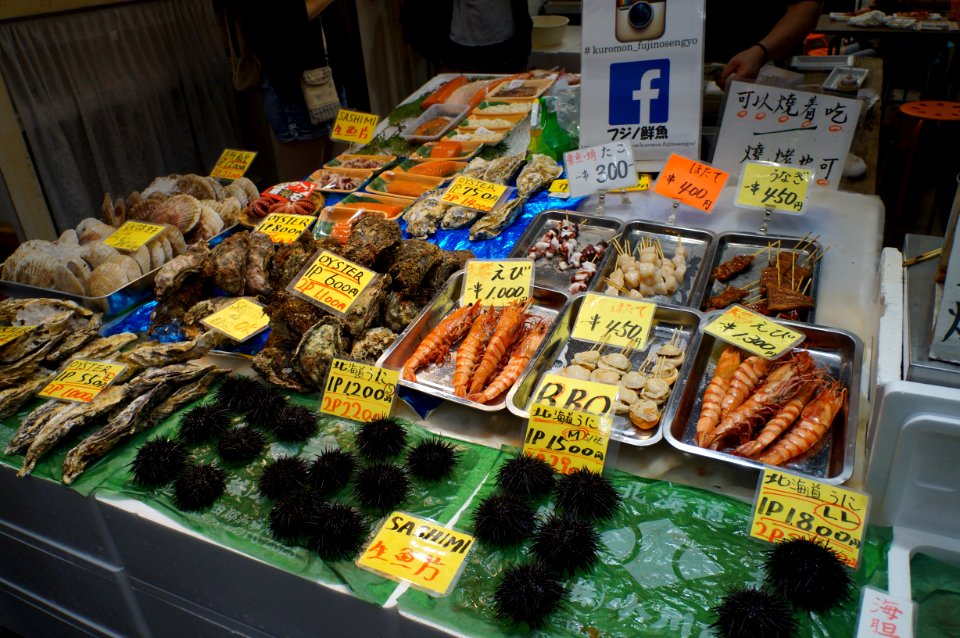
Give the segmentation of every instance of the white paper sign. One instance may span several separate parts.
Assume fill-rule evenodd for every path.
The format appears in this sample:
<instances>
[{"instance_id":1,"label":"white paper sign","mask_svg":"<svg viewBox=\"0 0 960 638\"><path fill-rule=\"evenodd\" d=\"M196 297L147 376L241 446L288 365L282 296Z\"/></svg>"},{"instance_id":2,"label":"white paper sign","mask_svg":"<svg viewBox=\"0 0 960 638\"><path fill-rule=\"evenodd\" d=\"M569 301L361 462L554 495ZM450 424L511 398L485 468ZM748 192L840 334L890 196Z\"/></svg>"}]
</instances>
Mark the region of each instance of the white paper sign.
<instances>
[{"instance_id":1,"label":"white paper sign","mask_svg":"<svg viewBox=\"0 0 960 638\"><path fill-rule=\"evenodd\" d=\"M716 148L712 164L733 174L739 174L742 163L750 160L773 162L787 166L811 169L816 175L815 185L834 190L838 188L844 165L858 121L861 103L855 100L777 87L734 81L729 89Z\"/></svg>"},{"instance_id":2,"label":"white paper sign","mask_svg":"<svg viewBox=\"0 0 960 638\"><path fill-rule=\"evenodd\" d=\"M862 598L856 638L872 638L881 637L912 638L914 634L914 602L868 586L863 588Z\"/></svg>"},{"instance_id":3,"label":"white paper sign","mask_svg":"<svg viewBox=\"0 0 960 638\"><path fill-rule=\"evenodd\" d=\"M611 190L631 187L637 185L638 179L632 150L626 142L618 142L571 151L564 153L564 160L569 182L569 194L573 197L588 195L600 190Z\"/></svg>"},{"instance_id":4,"label":"white paper sign","mask_svg":"<svg viewBox=\"0 0 960 638\"><path fill-rule=\"evenodd\" d=\"M698 158L700 139L704 17L704 0L691 0L680 2L625 0L598 0L583 3L581 118L580 140L586 147L611 142L627 142L632 148L640 171L659 171L671 152Z\"/></svg>"}]
</instances>

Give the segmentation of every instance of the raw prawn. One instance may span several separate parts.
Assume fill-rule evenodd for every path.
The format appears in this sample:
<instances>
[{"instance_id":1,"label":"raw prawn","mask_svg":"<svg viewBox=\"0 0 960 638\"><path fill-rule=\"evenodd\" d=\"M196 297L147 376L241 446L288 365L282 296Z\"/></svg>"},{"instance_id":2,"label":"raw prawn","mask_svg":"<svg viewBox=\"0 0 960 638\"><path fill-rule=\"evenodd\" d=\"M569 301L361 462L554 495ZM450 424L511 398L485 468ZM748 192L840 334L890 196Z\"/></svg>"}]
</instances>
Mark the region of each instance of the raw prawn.
<instances>
[{"instance_id":1,"label":"raw prawn","mask_svg":"<svg viewBox=\"0 0 960 638\"><path fill-rule=\"evenodd\" d=\"M467 393L470 377L474 370L480 357L480 353L493 336L499 316L499 311L493 307L488 307L480 312L463 342L458 349L456 355L455 371L452 382L456 396L465 397Z\"/></svg>"},{"instance_id":2,"label":"raw prawn","mask_svg":"<svg viewBox=\"0 0 960 638\"><path fill-rule=\"evenodd\" d=\"M730 382L729 387L720 404L720 414L721 418L725 417L743 403L758 386L769 371L769 365L767 361L758 356L751 356L741 363Z\"/></svg>"},{"instance_id":3,"label":"raw prawn","mask_svg":"<svg viewBox=\"0 0 960 638\"><path fill-rule=\"evenodd\" d=\"M741 353L739 349L729 345L721 354L716 367L714 375L704 393L700 416L696 425L696 444L703 446L706 437L710 435L720 421L720 411L721 401L727 392L730 382L741 362Z\"/></svg>"},{"instance_id":4,"label":"raw prawn","mask_svg":"<svg viewBox=\"0 0 960 638\"><path fill-rule=\"evenodd\" d=\"M406 381L416 381L415 373L421 368L432 362L440 362L446 357L450 347L469 331L479 310L478 303L458 308L447 315L421 342L417 348L404 364L401 376Z\"/></svg>"},{"instance_id":5,"label":"raw prawn","mask_svg":"<svg viewBox=\"0 0 960 638\"><path fill-rule=\"evenodd\" d=\"M848 391L838 382L833 382L824 387L810 403L804 408L796 425L785 433L768 451L756 460L771 465L780 465L811 449L827 432L844 403Z\"/></svg>"},{"instance_id":6,"label":"raw prawn","mask_svg":"<svg viewBox=\"0 0 960 638\"><path fill-rule=\"evenodd\" d=\"M476 393L483 389L487 381L495 372L499 363L516 339L523 322L525 312L530 303L530 300L523 302L516 302L505 307L501 313L494 333L489 341L482 359L478 365L471 380L469 391L471 394Z\"/></svg>"},{"instance_id":7,"label":"raw prawn","mask_svg":"<svg viewBox=\"0 0 960 638\"><path fill-rule=\"evenodd\" d=\"M760 453L783 432L794 423L805 406L810 400L818 389L819 384L811 382L803 386L799 391L764 427L757 438L738 447L732 453L739 456L752 457Z\"/></svg>"},{"instance_id":8,"label":"raw prawn","mask_svg":"<svg viewBox=\"0 0 960 638\"><path fill-rule=\"evenodd\" d=\"M542 341L546 333L547 327L546 323L539 322L528 330L526 335L520 340L503 369L482 392L470 394L468 399L482 403L486 403L492 400L508 389L515 383Z\"/></svg>"}]
</instances>

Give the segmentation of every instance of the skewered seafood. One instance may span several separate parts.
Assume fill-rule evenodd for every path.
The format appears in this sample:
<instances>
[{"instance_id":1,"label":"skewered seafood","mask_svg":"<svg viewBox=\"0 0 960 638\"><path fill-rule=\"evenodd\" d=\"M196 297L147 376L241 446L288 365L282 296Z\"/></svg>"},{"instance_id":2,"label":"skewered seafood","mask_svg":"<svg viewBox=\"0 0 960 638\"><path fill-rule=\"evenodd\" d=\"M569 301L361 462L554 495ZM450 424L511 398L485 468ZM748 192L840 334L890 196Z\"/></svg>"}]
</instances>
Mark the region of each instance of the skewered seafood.
<instances>
[{"instance_id":1,"label":"skewered seafood","mask_svg":"<svg viewBox=\"0 0 960 638\"><path fill-rule=\"evenodd\" d=\"M738 255L731 259L717 266L713 271L713 277L717 280L723 282L727 281L747 268L751 265L754 259L754 255Z\"/></svg>"},{"instance_id":2,"label":"skewered seafood","mask_svg":"<svg viewBox=\"0 0 960 638\"><path fill-rule=\"evenodd\" d=\"M597 265L605 254L607 243L603 241L583 246L578 245L579 225L564 219L554 227L549 227L539 239L532 244L528 252L528 257L535 260L550 260L556 256L555 266L561 271L576 270L571 277L570 293L575 294L584 291L597 270Z\"/></svg>"},{"instance_id":3,"label":"skewered seafood","mask_svg":"<svg viewBox=\"0 0 960 638\"><path fill-rule=\"evenodd\" d=\"M614 268L605 280L607 286L603 293L614 296L623 295L637 299L644 299L656 297L670 297L676 292L684 280L687 268L686 260L688 252L680 237L672 257L667 258L658 240L652 240L643 237L637 247L630 248L628 243L623 249L616 245L619 253Z\"/></svg>"}]
</instances>

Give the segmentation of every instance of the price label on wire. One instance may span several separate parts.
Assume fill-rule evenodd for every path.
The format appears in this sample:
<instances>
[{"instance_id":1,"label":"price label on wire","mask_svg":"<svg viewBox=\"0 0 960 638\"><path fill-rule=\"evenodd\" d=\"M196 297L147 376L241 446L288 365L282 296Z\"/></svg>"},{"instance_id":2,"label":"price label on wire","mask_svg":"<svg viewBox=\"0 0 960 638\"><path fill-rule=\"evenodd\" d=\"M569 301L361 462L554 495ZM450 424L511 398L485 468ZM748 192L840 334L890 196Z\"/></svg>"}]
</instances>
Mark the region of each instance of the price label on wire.
<instances>
[{"instance_id":1,"label":"price label on wire","mask_svg":"<svg viewBox=\"0 0 960 638\"><path fill-rule=\"evenodd\" d=\"M572 151L564 152L564 162L569 182L569 194L573 197L585 196L601 190L607 191L634 187L638 185L638 176L635 166L632 148L624 142L614 142Z\"/></svg>"},{"instance_id":2,"label":"price label on wire","mask_svg":"<svg viewBox=\"0 0 960 638\"><path fill-rule=\"evenodd\" d=\"M123 364L99 360L76 359L69 362L56 376L50 383L38 392L39 397L86 403L91 402L100 393L112 384L118 376L127 366Z\"/></svg>"},{"instance_id":3,"label":"price label on wire","mask_svg":"<svg viewBox=\"0 0 960 638\"><path fill-rule=\"evenodd\" d=\"M165 226L137 221L127 221L118 229L103 240L104 244L122 251L134 252L155 238L165 230Z\"/></svg>"},{"instance_id":4,"label":"price label on wire","mask_svg":"<svg viewBox=\"0 0 960 638\"><path fill-rule=\"evenodd\" d=\"M378 115L346 109L339 109L329 138L352 143L367 144L374 137L379 119Z\"/></svg>"},{"instance_id":5,"label":"price label on wire","mask_svg":"<svg viewBox=\"0 0 960 638\"><path fill-rule=\"evenodd\" d=\"M258 224L254 231L268 235L274 244L287 244L295 242L310 226L317 218L311 215L271 213Z\"/></svg>"},{"instance_id":6,"label":"price label on wire","mask_svg":"<svg viewBox=\"0 0 960 638\"><path fill-rule=\"evenodd\" d=\"M805 339L805 334L787 327L769 318L749 310L738 304L734 304L704 327L704 332L761 357L772 360L777 358L797 345Z\"/></svg>"},{"instance_id":7,"label":"price label on wire","mask_svg":"<svg viewBox=\"0 0 960 638\"><path fill-rule=\"evenodd\" d=\"M653 186L653 192L707 213L711 212L729 176L728 173L704 163L675 154L671 154Z\"/></svg>"},{"instance_id":8,"label":"price label on wire","mask_svg":"<svg viewBox=\"0 0 960 638\"><path fill-rule=\"evenodd\" d=\"M320 412L363 422L367 422L390 416L400 374L396 371L344 359L335 358L331 363L325 384L321 401Z\"/></svg>"},{"instance_id":9,"label":"price label on wire","mask_svg":"<svg viewBox=\"0 0 960 638\"><path fill-rule=\"evenodd\" d=\"M600 416L579 411L536 404L531 409L522 452L543 459L561 474L568 474L576 469L583 468L599 473L603 471L609 440L611 422L609 416Z\"/></svg>"},{"instance_id":10,"label":"price label on wire","mask_svg":"<svg viewBox=\"0 0 960 638\"><path fill-rule=\"evenodd\" d=\"M248 298L240 298L231 304L201 320L202 324L219 331L238 342L243 342L266 329L269 325L269 317L265 312L262 305Z\"/></svg>"},{"instance_id":11,"label":"price label on wire","mask_svg":"<svg viewBox=\"0 0 960 638\"><path fill-rule=\"evenodd\" d=\"M222 152L210 174L211 177L227 180L233 180L238 179L244 175L247 171L257 155L257 152L241 150L237 149L225 148Z\"/></svg>"},{"instance_id":12,"label":"price label on wire","mask_svg":"<svg viewBox=\"0 0 960 638\"><path fill-rule=\"evenodd\" d=\"M487 260L471 259L466 262L466 269L461 298L461 305L468 305L478 301L483 305L502 306L532 298L533 291L534 271L533 260L525 258L499 260Z\"/></svg>"},{"instance_id":13,"label":"price label on wire","mask_svg":"<svg viewBox=\"0 0 960 638\"><path fill-rule=\"evenodd\" d=\"M791 214L803 214L808 196L808 189L814 178L813 172L807 169L790 167L770 162L747 161L743 164L735 202L737 206L764 210L768 209Z\"/></svg>"},{"instance_id":14,"label":"price label on wire","mask_svg":"<svg viewBox=\"0 0 960 638\"><path fill-rule=\"evenodd\" d=\"M292 281L287 290L335 314L344 315L364 290L377 277L377 273L327 251L322 249L316 256Z\"/></svg>"},{"instance_id":15,"label":"price label on wire","mask_svg":"<svg viewBox=\"0 0 960 638\"><path fill-rule=\"evenodd\" d=\"M440 201L450 204L487 212L491 211L501 200L509 187L465 176L457 176L443 194Z\"/></svg>"},{"instance_id":16,"label":"price label on wire","mask_svg":"<svg viewBox=\"0 0 960 638\"><path fill-rule=\"evenodd\" d=\"M646 346L656 309L656 304L622 297L612 297L595 293L587 293L581 304L571 337L618 347L629 347L640 350Z\"/></svg>"}]
</instances>

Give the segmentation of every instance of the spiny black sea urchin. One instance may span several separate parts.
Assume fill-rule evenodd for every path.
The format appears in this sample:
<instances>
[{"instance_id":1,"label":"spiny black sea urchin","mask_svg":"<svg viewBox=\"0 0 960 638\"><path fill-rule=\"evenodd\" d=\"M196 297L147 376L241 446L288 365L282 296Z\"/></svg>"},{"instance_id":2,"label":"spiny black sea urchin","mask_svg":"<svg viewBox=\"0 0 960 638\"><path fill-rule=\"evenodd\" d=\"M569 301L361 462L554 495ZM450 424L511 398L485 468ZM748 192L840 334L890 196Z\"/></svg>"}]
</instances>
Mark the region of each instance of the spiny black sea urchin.
<instances>
[{"instance_id":1,"label":"spiny black sea urchin","mask_svg":"<svg viewBox=\"0 0 960 638\"><path fill-rule=\"evenodd\" d=\"M544 460L526 454L522 454L507 461L500 467L497 477L497 484L502 491L526 498L537 499L549 493L554 486L555 473L552 467Z\"/></svg>"},{"instance_id":2,"label":"spiny black sea urchin","mask_svg":"<svg viewBox=\"0 0 960 638\"><path fill-rule=\"evenodd\" d=\"M619 505L620 498L610 481L604 475L582 468L578 468L570 473L559 477L555 488L556 506L563 513L569 516L586 520L602 520L610 517Z\"/></svg>"},{"instance_id":3,"label":"spiny black sea urchin","mask_svg":"<svg viewBox=\"0 0 960 638\"><path fill-rule=\"evenodd\" d=\"M259 456L266 444L263 434L257 430L247 425L243 425L228 430L221 438L218 444L218 452L222 460L228 463L239 464L248 464Z\"/></svg>"},{"instance_id":4,"label":"spiny black sea urchin","mask_svg":"<svg viewBox=\"0 0 960 638\"><path fill-rule=\"evenodd\" d=\"M299 491L287 494L276 502L270 512L269 519L271 530L276 538L283 540L293 539L308 532L308 523L318 516L322 515L323 510L327 505L315 492Z\"/></svg>"},{"instance_id":5,"label":"spiny black sea urchin","mask_svg":"<svg viewBox=\"0 0 960 638\"><path fill-rule=\"evenodd\" d=\"M559 607L565 595L565 590L557 574L539 562L532 562L511 567L506 570L497 586L493 597L496 614L507 617L517 623L526 622L532 630L541 627L546 617Z\"/></svg>"},{"instance_id":6,"label":"spiny black sea urchin","mask_svg":"<svg viewBox=\"0 0 960 638\"><path fill-rule=\"evenodd\" d=\"M812 540L795 538L779 542L770 549L766 561L766 582L769 587L799 607L813 611L825 611L848 600L851 592L852 580L848 570L835 551L823 544Z\"/></svg>"},{"instance_id":7,"label":"spiny black sea urchin","mask_svg":"<svg viewBox=\"0 0 960 638\"><path fill-rule=\"evenodd\" d=\"M335 502L326 506L318 516L308 522L309 546L325 560L349 559L355 555L366 538L368 531L367 523L363 515L355 508L343 503Z\"/></svg>"},{"instance_id":8,"label":"spiny black sea urchin","mask_svg":"<svg viewBox=\"0 0 960 638\"><path fill-rule=\"evenodd\" d=\"M363 468L358 474L354 485L358 501L365 507L382 512L386 511L402 503L409 491L410 484L406 471L396 464L385 462L378 462Z\"/></svg>"},{"instance_id":9,"label":"spiny black sea urchin","mask_svg":"<svg viewBox=\"0 0 960 638\"><path fill-rule=\"evenodd\" d=\"M303 458L292 456L284 456L265 466L258 482L259 491L265 496L272 499L278 499L289 493L302 490L308 485L308 463Z\"/></svg>"},{"instance_id":10,"label":"spiny black sea urchin","mask_svg":"<svg viewBox=\"0 0 960 638\"><path fill-rule=\"evenodd\" d=\"M258 383L258 387L254 394L254 400L244 412L249 423L260 426L269 426L271 422L287 405L287 398L279 389Z\"/></svg>"},{"instance_id":11,"label":"spiny black sea urchin","mask_svg":"<svg viewBox=\"0 0 960 638\"><path fill-rule=\"evenodd\" d=\"M497 493L489 496L481 502L474 513L474 532L478 539L491 545L501 547L512 545L523 541L535 528L535 512L532 506L524 499L516 495L504 493Z\"/></svg>"},{"instance_id":12,"label":"spiny black sea urchin","mask_svg":"<svg viewBox=\"0 0 960 638\"><path fill-rule=\"evenodd\" d=\"M384 418L362 424L356 435L356 447L359 455L367 459L380 459L392 457L399 455L405 449L407 436L405 428L396 419Z\"/></svg>"},{"instance_id":13,"label":"spiny black sea urchin","mask_svg":"<svg viewBox=\"0 0 960 638\"><path fill-rule=\"evenodd\" d=\"M790 638L795 635L797 624L790 607L779 597L761 590L750 588L732 590L726 595L722 602L712 610L718 618L711 624L721 638Z\"/></svg>"},{"instance_id":14,"label":"spiny black sea urchin","mask_svg":"<svg viewBox=\"0 0 960 638\"><path fill-rule=\"evenodd\" d=\"M336 448L331 448L325 450L315 458L310 467L309 475L311 484L317 492L323 495L333 493L349 484L356 466L356 462L352 454Z\"/></svg>"},{"instance_id":15,"label":"spiny black sea urchin","mask_svg":"<svg viewBox=\"0 0 960 638\"><path fill-rule=\"evenodd\" d=\"M181 417L178 436L180 440L188 444L196 444L217 439L230 427L231 418L229 412L216 404L204 404L196 407L187 412Z\"/></svg>"},{"instance_id":16,"label":"spiny black sea urchin","mask_svg":"<svg viewBox=\"0 0 960 638\"><path fill-rule=\"evenodd\" d=\"M407 467L413 477L426 481L435 481L446 478L451 475L454 466L458 459L460 452L456 445L437 437L432 439L423 441L412 448L407 455Z\"/></svg>"},{"instance_id":17,"label":"spiny black sea urchin","mask_svg":"<svg viewBox=\"0 0 960 638\"><path fill-rule=\"evenodd\" d=\"M217 389L215 395L217 404L227 410L237 412L244 412L253 405L257 394L261 386L259 382L252 378L240 375L230 375L223 379Z\"/></svg>"},{"instance_id":18,"label":"spiny black sea urchin","mask_svg":"<svg viewBox=\"0 0 960 638\"><path fill-rule=\"evenodd\" d=\"M193 511L205 509L213 504L224 492L226 488L226 472L215 465L200 463L195 465L188 465L177 478L174 484L174 498L176 506L182 510Z\"/></svg>"},{"instance_id":19,"label":"spiny black sea urchin","mask_svg":"<svg viewBox=\"0 0 960 638\"><path fill-rule=\"evenodd\" d=\"M562 575L573 575L579 570L593 567L599 559L600 535L592 523L574 518L552 514L537 529L531 549L534 555L550 567L556 570Z\"/></svg>"},{"instance_id":20,"label":"spiny black sea urchin","mask_svg":"<svg viewBox=\"0 0 960 638\"><path fill-rule=\"evenodd\" d=\"M317 414L305 407L296 405L288 405L280 410L268 424L275 437L280 441L299 442L304 442L316 433L318 426Z\"/></svg>"},{"instance_id":21,"label":"spiny black sea urchin","mask_svg":"<svg viewBox=\"0 0 960 638\"><path fill-rule=\"evenodd\" d=\"M165 437L156 437L144 443L139 450L134 460L131 464L135 483L143 487L151 488L163 486L175 479L185 466L187 462L187 452L183 444L178 441Z\"/></svg>"}]
</instances>

